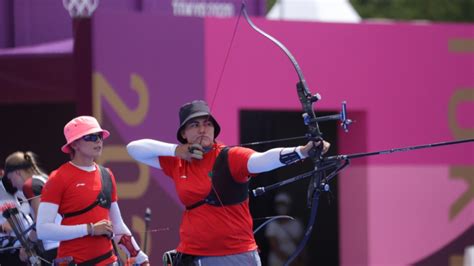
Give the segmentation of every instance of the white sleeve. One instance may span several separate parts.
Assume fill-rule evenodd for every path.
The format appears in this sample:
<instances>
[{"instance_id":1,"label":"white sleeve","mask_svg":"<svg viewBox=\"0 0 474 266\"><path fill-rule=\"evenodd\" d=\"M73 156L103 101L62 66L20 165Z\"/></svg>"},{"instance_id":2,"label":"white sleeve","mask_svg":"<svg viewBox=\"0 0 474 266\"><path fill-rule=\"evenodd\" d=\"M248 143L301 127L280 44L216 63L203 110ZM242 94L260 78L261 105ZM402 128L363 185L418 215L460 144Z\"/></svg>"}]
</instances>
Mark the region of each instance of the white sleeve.
<instances>
[{"instance_id":1,"label":"white sleeve","mask_svg":"<svg viewBox=\"0 0 474 266\"><path fill-rule=\"evenodd\" d=\"M140 139L142 140L131 141L127 146L127 150L130 156L136 160L140 162L156 168L162 169L161 168L158 158L160 156L174 156L176 148L179 145L159 141L150 139Z\"/></svg>"},{"instance_id":2,"label":"white sleeve","mask_svg":"<svg viewBox=\"0 0 474 266\"><path fill-rule=\"evenodd\" d=\"M136 250L140 250L139 252L135 259L135 262L139 264L143 263L144 261L148 261L148 257L142 250L141 252L140 248L133 237L131 233L131 232L127 226L123 221L119 207L117 202L112 202L110 210L110 216L113 227L113 231L116 236L114 237L115 243L119 243L120 238L124 235L128 235L132 236L132 244Z\"/></svg>"},{"instance_id":3,"label":"white sleeve","mask_svg":"<svg viewBox=\"0 0 474 266\"><path fill-rule=\"evenodd\" d=\"M49 240L60 241L69 240L82 237L88 235L87 224L73 225L69 226L57 224L56 225L55 220L59 206L56 204L45 202L41 202L38 209L37 222L36 229L37 227L37 235L39 239L44 240Z\"/></svg>"},{"instance_id":4,"label":"white sleeve","mask_svg":"<svg viewBox=\"0 0 474 266\"><path fill-rule=\"evenodd\" d=\"M131 232L127 226L123 221L119 207L117 202L113 202L111 203L110 212L110 216L113 227L113 230L114 234L121 236L122 235L131 235Z\"/></svg>"},{"instance_id":5,"label":"white sleeve","mask_svg":"<svg viewBox=\"0 0 474 266\"><path fill-rule=\"evenodd\" d=\"M247 164L248 171L253 174L261 173L273 170L286 165L280 161L280 156L287 153L296 152L301 159L305 157L301 153L299 146L295 148L294 147L290 148L274 148L262 153L257 152L251 155Z\"/></svg>"}]
</instances>

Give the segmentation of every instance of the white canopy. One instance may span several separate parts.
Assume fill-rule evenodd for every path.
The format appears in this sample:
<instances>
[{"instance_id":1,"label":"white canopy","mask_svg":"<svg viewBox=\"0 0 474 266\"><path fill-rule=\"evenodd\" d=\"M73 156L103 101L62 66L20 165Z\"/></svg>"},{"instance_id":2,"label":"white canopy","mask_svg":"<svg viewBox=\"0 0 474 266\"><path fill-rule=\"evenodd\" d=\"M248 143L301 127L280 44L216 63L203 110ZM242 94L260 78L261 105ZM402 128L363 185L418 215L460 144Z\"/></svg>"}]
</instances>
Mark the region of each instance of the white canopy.
<instances>
[{"instance_id":1,"label":"white canopy","mask_svg":"<svg viewBox=\"0 0 474 266\"><path fill-rule=\"evenodd\" d=\"M357 23L361 21L361 18L348 0L278 0L267 15L268 19L296 20L305 21L341 22L348 23Z\"/></svg>"}]
</instances>

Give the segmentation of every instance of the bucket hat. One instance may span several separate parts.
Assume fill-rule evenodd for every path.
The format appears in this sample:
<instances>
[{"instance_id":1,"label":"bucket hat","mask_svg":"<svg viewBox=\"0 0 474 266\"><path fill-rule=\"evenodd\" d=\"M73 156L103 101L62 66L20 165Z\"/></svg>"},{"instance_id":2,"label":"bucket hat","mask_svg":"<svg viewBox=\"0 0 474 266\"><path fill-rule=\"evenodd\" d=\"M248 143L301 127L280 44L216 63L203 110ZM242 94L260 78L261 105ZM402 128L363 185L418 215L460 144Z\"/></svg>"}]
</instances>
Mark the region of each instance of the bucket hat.
<instances>
[{"instance_id":1,"label":"bucket hat","mask_svg":"<svg viewBox=\"0 0 474 266\"><path fill-rule=\"evenodd\" d=\"M213 123L214 127L214 139L218 136L220 132L220 126L211 114L208 106L206 102L201 100L196 100L189 103L187 103L181 106L179 113L180 125L177 131L177 138L182 144L186 143L186 139L181 136L181 131L187 122L194 118L206 116Z\"/></svg>"},{"instance_id":2,"label":"bucket hat","mask_svg":"<svg viewBox=\"0 0 474 266\"><path fill-rule=\"evenodd\" d=\"M110 135L109 131L105 130L101 128L98 122L94 117L88 116L80 116L73 119L65 125L64 130L64 135L66 139L67 143L62 146L61 150L65 153L69 153L72 151L69 145L76 140L77 140L84 136L95 133L99 133L99 132L103 134L103 139L106 139Z\"/></svg>"}]
</instances>

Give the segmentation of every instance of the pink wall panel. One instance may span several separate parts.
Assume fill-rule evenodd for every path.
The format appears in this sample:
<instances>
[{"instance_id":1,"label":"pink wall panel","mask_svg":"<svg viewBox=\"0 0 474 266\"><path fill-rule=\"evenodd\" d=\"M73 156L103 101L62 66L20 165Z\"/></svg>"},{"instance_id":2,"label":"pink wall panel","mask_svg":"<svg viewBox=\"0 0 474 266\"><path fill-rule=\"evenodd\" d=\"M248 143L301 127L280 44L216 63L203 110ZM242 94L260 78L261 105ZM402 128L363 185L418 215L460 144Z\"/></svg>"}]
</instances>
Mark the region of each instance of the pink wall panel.
<instances>
[{"instance_id":1,"label":"pink wall panel","mask_svg":"<svg viewBox=\"0 0 474 266\"><path fill-rule=\"evenodd\" d=\"M284 43L296 57L305 75L311 90L322 94L322 101L317 105L320 110L338 110L341 101L347 100L349 113L355 111L356 122L348 134L340 133L342 153L349 153L378 150L464 138L474 138L474 51L455 48L460 42L474 38L472 25L344 24L278 22L255 19L257 25ZM474 223L472 192L472 166L474 162L474 146L472 142L462 145L373 157L365 161L367 165L353 166L339 177L340 194L341 265L404 265L414 263L433 254L458 237ZM207 100L216 99L212 107L223 128L221 139L230 144L239 143L237 111L248 108L301 110L295 88L297 77L289 60L274 44L251 29L244 19L240 21L220 85L217 85L236 21L207 19L206 38ZM453 205L462 197L472 197L463 205L458 205L458 213L451 218ZM461 178L449 171L457 167L464 168Z\"/></svg>"},{"instance_id":2,"label":"pink wall panel","mask_svg":"<svg viewBox=\"0 0 474 266\"><path fill-rule=\"evenodd\" d=\"M342 100L347 100L349 110L363 110L367 112L367 121L358 121L367 124L368 149L375 150L448 140L473 134L474 118L474 102L473 98L458 102L453 100L466 89L471 96L474 85L474 53L453 52L448 49L452 40L473 38L473 25L412 25L408 24L390 25L367 24L287 23L254 19L259 26L282 41L292 51L299 63L313 92L319 92L323 98L318 107L323 110L337 110ZM242 18L237 33L213 107L227 128L236 128L235 113L228 110L257 107L262 109L277 108L300 110L299 103L296 96L295 85L297 78L288 59L274 44L251 29ZM206 33L207 97L212 100L236 20L216 20L208 19ZM373 158L370 162L393 163L412 163L428 162L438 163L461 162L468 163L473 159L459 154L459 150L469 152L466 147L444 148L442 157L438 152L415 152L407 154ZM230 133L223 135L227 142L237 143L237 136ZM356 123L350 136L357 133L359 127ZM354 151L360 151L366 148L353 145ZM457 103L450 107L451 100Z\"/></svg>"}]
</instances>

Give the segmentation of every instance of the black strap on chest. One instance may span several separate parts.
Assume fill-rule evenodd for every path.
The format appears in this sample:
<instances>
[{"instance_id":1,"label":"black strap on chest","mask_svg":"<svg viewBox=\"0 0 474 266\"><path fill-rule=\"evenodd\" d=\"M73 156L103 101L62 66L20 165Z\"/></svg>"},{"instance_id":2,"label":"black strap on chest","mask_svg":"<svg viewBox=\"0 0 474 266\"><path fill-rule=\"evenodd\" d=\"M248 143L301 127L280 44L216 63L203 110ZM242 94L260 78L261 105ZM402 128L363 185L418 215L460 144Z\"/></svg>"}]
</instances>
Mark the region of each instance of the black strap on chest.
<instances>
[{"instance_id":1,"label":"black strap on chest","mask_svg":"<svg viewBox=\"0 0 474 266\"><path fill-rule=\"evenodd\" d=\"M248 186L249 182L241 183L235 181L230 172L228 156L229 147L225 147L219 154L215 161L211 175L211 183L212 181L211 191L205 199L186 207L187 210L191 210L204 204L209 204L217 207L238 204L244 201L248 198Z\"/></svg>"},{"instance_id":2,"label":"black strap on chest","mask_svg":"<svg viewBox=\"0 0 474 266\"><path fill-rule=\"evenodd\" d=\"M64 218L76 216L84 213L89 211L95 207L100 206L107 209L110 209L111 203L112 185L112 181L109 173L106 168L101 165L98 165L100 171L101 181L101 190L98 195L95 201L87 207L78 211L63 214Z\"/></svg>"}]
</instances>

